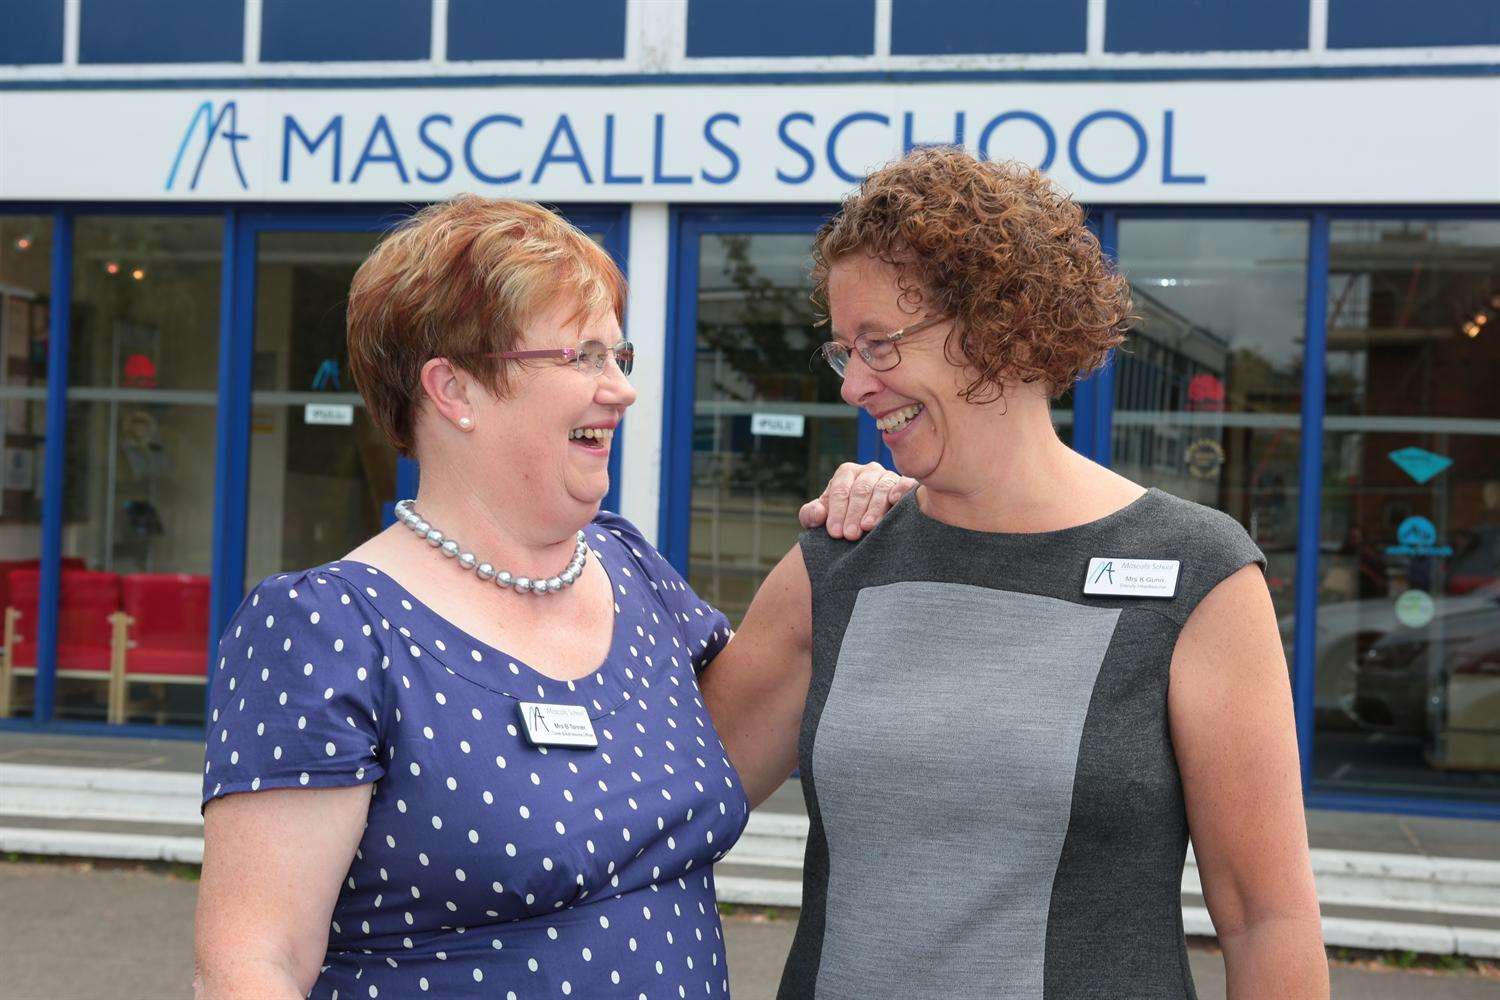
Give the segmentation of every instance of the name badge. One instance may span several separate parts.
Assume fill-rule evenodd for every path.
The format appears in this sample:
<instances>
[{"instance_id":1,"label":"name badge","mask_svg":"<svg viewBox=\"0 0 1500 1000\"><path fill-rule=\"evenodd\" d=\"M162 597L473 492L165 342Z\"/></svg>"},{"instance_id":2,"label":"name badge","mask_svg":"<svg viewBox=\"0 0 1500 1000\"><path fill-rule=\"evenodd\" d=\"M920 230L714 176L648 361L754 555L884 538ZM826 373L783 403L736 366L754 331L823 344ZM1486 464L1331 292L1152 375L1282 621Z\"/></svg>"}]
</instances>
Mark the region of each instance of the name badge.
<instances>
[{"instance_id":1,"label":"name badge","mask_svg":"<svg viewBox=\"0 0 1500 1000\"><path fill-rule=\"evenodd\" d=\"M586 709L582 706L521 702L518 707L527 739L534 746L552 746L586 748L598 748L598 740Z\"/></svg>"},{"instance_id":2,"label":"name badge","mask_svg":"<svg viewBox=\"0 0 1500 1000\"><path fill-rule=\"evenodd\" d=\"M1156 560L1098 557L1090 560L1084 590L1085 595L1138 597L1146 598L1174 598L1180 562L1176 560Z\"/></svg>"}]
</instances>

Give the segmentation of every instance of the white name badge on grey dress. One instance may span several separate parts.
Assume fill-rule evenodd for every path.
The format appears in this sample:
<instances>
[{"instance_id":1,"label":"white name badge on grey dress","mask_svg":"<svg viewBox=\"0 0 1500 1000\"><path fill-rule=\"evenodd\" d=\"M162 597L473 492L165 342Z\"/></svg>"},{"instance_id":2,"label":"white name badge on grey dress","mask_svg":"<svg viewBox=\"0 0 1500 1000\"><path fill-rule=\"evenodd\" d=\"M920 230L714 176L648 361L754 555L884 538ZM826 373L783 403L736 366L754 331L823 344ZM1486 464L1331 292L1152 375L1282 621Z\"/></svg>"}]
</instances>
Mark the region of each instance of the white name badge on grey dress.
<instances>
[{"instance_id":1,"label":"white name badge on grey dress","mask_svg":"<svg viewBox=\"0 0 1500 1000\"><path fill-rule=\"evenodd\" d=\"M527 739L531 744L541 747L550 746L588 748L598 748L598 740L586 709L580 705L572 705L520 702L519 709Z\"/></svg>"},{"instance_id":2,"label":"white name badge on grey dress","mask_svg":"<svg viewBox=\"0 0 1500 1000\"><path fill-rule=\"evenodd\" d=\"M1085 595L1142 597L1147 598L1172 598L1175 594L1180 562L1176 560L1125 559L1106 557L1097 557L1090 560L1084 590Z\"/></svg>"}]
</instances>

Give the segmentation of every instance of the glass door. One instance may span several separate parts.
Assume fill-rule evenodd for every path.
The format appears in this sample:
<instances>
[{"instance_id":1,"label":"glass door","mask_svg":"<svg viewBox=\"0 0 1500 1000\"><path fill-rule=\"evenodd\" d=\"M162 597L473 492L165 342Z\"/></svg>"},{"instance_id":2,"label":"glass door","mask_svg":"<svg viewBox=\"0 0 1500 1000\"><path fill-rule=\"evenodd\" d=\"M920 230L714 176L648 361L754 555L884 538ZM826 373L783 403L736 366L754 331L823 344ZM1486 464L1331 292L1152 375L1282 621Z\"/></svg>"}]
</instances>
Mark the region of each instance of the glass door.
<instances>
[{"instance_id":1,"label":"glass door","mask_svg":"<svg viewBox=\"0 0 1500 1000\"><path fill-rule=\"evenodd\" d=\"M1120 215L1116 237L1120 269L1130 280L1138 322L1114 358L1112 464L1118 472L1138 482L1226 512L1240 521L1268 558L1267 579L1280 620L1288 663L1292 661L1298 524L1300 417L1307 274L1308 222L1296 219L1184 219L1131 217Z\"/></svg>"},{"instance_id":2,"label":"glass door","mask_svg":"<svg viewBox=\"0 0 1500 1000\"><path fill-rule=\"evenodd\" d=\"M242 585L247 589L268 575L336 560L391 522L394 500L416 492L417 463L399 458L369 417L349 371L346 344L346 305L353 276L384 233L403 219L405 212L243 215L239 264L249 272L236 294L254 306L238 310L239 335L251 343L248 498L244 530L245 553ZM597 207L564 214L623 263L625 240L624 214L619 208ZM611 491L604 505L616 510L619 448L611 458Z\"/></svg>"},{"instance_id":3,"label":"glass door","mask_svg":"<svg viewBox=\"0 0 1500 1000\"><path fill-rule=\"evenodd\" d=\"M1494 390L1500 355L1500 222L1414 218L1334 220L1331 225L1327 320L1328 361L1318 584L1314 782L1319 789L1404 796L1433 795L1500 803L1500 395Z\"/></svg>"},{"instance_id":4,"label":"glass door","mask_svg":"<svg viewBox=\"0 0 1500 1000\"><path fill-rule=\"evenodd\" d=\"M369 418L349 373L345 337L345 308L353 275L379 239L379 229L367 222L354 229L261 229L255 236L254 352L245 587L278 572L320 564L341 557L384 526L384 509L396 496L397 455Z\"/></svg>"}]
</instances>

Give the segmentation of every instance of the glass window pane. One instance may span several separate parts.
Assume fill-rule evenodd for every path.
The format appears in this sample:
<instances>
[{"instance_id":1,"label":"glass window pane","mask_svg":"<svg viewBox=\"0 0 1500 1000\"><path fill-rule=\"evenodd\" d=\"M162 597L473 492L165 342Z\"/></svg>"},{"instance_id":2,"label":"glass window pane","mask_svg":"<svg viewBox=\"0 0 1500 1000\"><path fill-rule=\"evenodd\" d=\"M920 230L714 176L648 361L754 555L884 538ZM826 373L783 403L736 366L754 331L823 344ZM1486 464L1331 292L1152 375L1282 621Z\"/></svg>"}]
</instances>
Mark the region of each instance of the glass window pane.
<instances>
[{"instance_id":1,"label":"glass window pane","mask_svg":"<svg viewBox=\"0 0 1500 1000\"><path fill-rule=\"evenodd\" d=\"M348 371L344 311L352 278L379 238L378 232L268 232L260 234L257 249L257 291L246 587L276 572L321 564L341 557L381 528L383 506L395 498L396 454L368 417Z\"/></svg>"},{"instance_id":2,"label":"glass window pane","mask_svg":"<svg viewBox=\"0 0 1500 1000\"><path fill-rule=\"evenodd\" d=\"M56 712L62 718L195 724L202 718L202 684L209 643L208 589L211 558L222 236L222 221L216 217L80 216L75 225L67 451L63 499L63 567ZM123 656L129 683L117 690L108 679L112 656Z\"/></svg>"},{"instance_id":3,"label":"glass window pane","mask_svg":"<svg viewBox=\"0 0 1500 1000\"><path fill-rule=\"evenodd\" d=\"M1318 617L1315 782L1324 788L1403 795L1433 794L1500 802L1500 400L1495 378L1500 369L1500 222L1411 220L1341 220L1332 224L1328 306L1328 372Z\"/></svg>"},{"instance_id":4,"label":"glass window pane","mask_svg":"<svg viewBox=\"0 0 1500 1000\"><path fill-rule=\"evenodd\" d=\"M18 599L26 593L26 580L19 580L20 592L13 593L10 584L13 573L34 574L38 571L41 536L41 479L44 462L48 332L50 319L51 219L44 216L0 216L0 359L0 403L4 416L4 441L0 464L0 596L21 637L28 637L35 620L35 608L22 608ZM35 642L14 644L15 664L23 672L11 678L9 691L0 690L0 714L26 715L31 713L35 658Z\"/></svg>"},{"instance_id":5,"label":"glass window pane","mask_svg":"<svg viewBox=\"0 0 1500 1000\"><path fill-rule=\"evenodd\" d=\"M795 516L802 502L819 493L839 463L857 455L857 411L840 400L838 380L822 361L812 364L813 351L828 333L817 321L809 298L810 234L712 234L701 237L698 294L697 365L694 412L689 581L698 593L738 623L760 581L793 545L800 530Z\"/></svg>"},{"instance_id":6,"label":"glass window pane","mask_svg":"<svg viewBox=\"0 0 1500 1000\"><path fill-rule=\"evenodd\" d=\"M1122 220L1119 225L1120 266L1130 281L1139 323L1116 358L1116 410L1113 417L1113 467L1136 481L1227 512L1238 519L1269 558L1267 578L1281 623L1289 662L1292 654L1306 274L1307 223L1293 220Z\"/></svg>"}]
</instances>

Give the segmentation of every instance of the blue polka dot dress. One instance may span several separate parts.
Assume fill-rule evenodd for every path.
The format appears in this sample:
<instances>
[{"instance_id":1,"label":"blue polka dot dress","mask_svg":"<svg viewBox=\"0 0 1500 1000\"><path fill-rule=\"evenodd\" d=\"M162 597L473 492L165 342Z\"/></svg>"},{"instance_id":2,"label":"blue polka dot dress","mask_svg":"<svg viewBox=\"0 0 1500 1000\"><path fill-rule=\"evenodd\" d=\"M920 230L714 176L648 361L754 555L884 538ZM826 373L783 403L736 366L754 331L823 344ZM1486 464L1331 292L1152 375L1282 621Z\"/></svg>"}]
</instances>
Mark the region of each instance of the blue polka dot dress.
<instances>
[{"instance_id":1,"label":"blue polka dot dress","mask_svg":"<svg viewBox=\"0 0 1500 1000\"><path fill-rule=\"evenodd\" d=\"M213 671L203 799L273 788L330 787L375 783L366 827L335 906L324 966L310 995L315 998L491 997L516 999L565 997L695 998L728 996L728 981L711 866L733 845L745 825L749 805L700 697L694 676L729 639L728 621L701 601L630 523L603 512L586 531L589 544L615 590L614 630L609 656L595 673L575 681L554 681L504 652L469 637L373 567L348 561L266 580L247 598L222 640ZM600 744L593 750L531 746L519 719L519 701L585 706Z\"/></svg>"}]
</instances>

